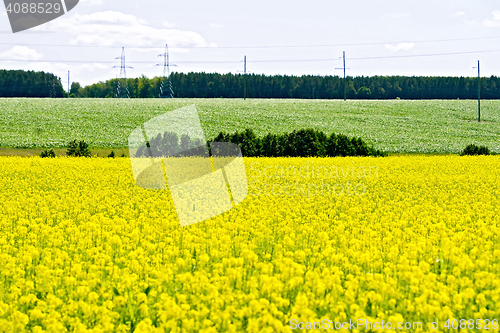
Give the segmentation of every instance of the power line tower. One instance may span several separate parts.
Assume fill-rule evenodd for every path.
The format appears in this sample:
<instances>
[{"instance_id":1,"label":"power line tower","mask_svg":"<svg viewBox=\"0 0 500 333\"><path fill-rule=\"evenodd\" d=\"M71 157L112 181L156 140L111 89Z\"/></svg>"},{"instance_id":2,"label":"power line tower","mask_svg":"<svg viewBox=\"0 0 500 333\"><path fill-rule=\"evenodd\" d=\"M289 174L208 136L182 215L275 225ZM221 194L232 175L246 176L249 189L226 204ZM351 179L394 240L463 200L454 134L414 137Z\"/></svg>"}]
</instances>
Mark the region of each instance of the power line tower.
<instances>
[{"instance_id":1,"label":"power line tower","mask_svg":"<svg viewBox=\"0 0 500 333\"><path fill-rule=\"evenodd\" d=\"M177 65L169 63L169 59L168 45L166 43L165 52L157 56L165 58L163 64L157 64L154 66L163 66L163 77L160 86L159 98L173 98L174 96L173 87L172 83L170 79L170 66L177 66Z\"/></svg>"},{"instance_id":2,"label":"power line tower","mask_svg":"<svg viewBox=\"0 0 500 333\"><path fill-rule=\"evenodd\" d=\"M126 76L126 70L127 68L132 69L134 68L130 66L126 66L126 63L124 47L122 47L122 53L120 57L116 57L115 59L120 59L121 61L121 65L119 66L113 66L113 68L120 68L120 76L118 80L117 81L117 85L115 93L115 97L118 98L130 98Z\"/></svg>"}]
</instances>

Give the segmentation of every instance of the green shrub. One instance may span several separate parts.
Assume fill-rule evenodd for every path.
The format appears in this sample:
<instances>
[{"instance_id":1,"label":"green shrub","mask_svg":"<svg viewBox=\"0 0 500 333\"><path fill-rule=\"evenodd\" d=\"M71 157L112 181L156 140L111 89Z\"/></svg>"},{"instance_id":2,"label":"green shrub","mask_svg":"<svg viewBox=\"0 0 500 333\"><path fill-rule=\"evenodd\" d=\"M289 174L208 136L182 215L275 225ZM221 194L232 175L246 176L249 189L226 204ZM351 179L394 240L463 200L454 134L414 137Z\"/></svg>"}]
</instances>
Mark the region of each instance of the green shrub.
<instances>
[{"instance_id":1,"label":"green shrub","mask_svg":"<svg viewBox=\"0 0 500 333\"><path fill-rule=\"evenodd\" d=\"M89 157L91 156L91 152L87 143L86 143L82 140L78 142L75 140L73 140L69 142L67 152L66 150L66 155L68 156L83 157Z\"/></svg>"},{"instance_id":2,"label":"green shrub","mask_svg":"<svg viewBox=\"0 0 500 333\"><path fill-rule=\"evenodd\" d=\"M489 148L488 148L485 146L478 146L474 144L469 144L463 151L460 155L464 156L465 155L490 155L490 153Z\"/></svg>"},{"instance_id":3,"label":"green shrub","mask_svg":"<svg viewBox=\"0 0 500 333\"><path fill-rule=\"evenodd\" d=\"M229 142L230 140L230 135L226 133L221 131L215 138L213 141L214 142Z\"/></svg>"},{"instance_id":4,"label":"green shrub","mask_svg":"<svg viewBox=\"0 0 500 333\"><path fill-rule=\"evenodd\" d=\"M357 156L386 156L388 155L370 146L360 138L352 138L341 134L337 135L333 133L329 136L321 131L309 128L282 134L270 133L261 138L256 135L252 129L247 129L241 132L236 131L232 135L222 131L212 140L206 141L209 148L211 142L230 142L239 146L244 157L280 157L284 156L295 157ZM177 151L177 147L182 152L178 156L206 156L206 147L200 147L201 143L198 139L191 138L187 135L183 135L179 138L175 133L164 132L163 138L160 134L138 149L135 157L148 156L147 147L151 149L153 156L170 156L172 151Z\"/></svg>"},{"instance_id":5,"label":"green shrub","mask_svg":"<svg viewBox=\"0 0 500 333\"><path fill-rule=\"evenodd\" d=\"M333 133L328 137L324 132L313 129L303 129L289 133L279 134L270 133L261 138L257 137L252 130L246 130L243 132L236 132L232 134L221 132L215 137L214 142L231 142L240 146L243 156L251 157L255 156L270 157L279 157L283 156L298 157L304 157L313 156L317 157L334 156L387 156L387 154L368 145L360 138L352 138L341 134L337 135Z\"/></svg>"},{"instance_id":6,"label":"green shrub","mask_svg":"<svg viewBox=\"0 0 500 333\"><path fill-rule=\"evenodd\" d=\"M317 156L323 157L327 155L327 139L326 135L322 132L311 129L304 129L302 130L294 131L288 135L288 141L287 139L288 146L286 150L288 152L288 156L302 157Z\"/></svg>"},{"instance_id":7,"label":"green shrub","mask_svg":"<svg viewBox=\"0 0 500 333\"><path fill-rule=\"evenodd\" d=\"M66 150L66 155L69 156L77 156L78 152L78 144L75 140L69 142L67 152Z\"/></svg>"},{"instance_id":8,"label":"green shrub","mask_svg":"<svg viewBox=\"0 0 500 333\"><path fill-rule=\"evenodd\" d=\"M162 134L159 134L149 142L149 146L151 151L152 156L155 157L161 156L162 150L161 152L162 142Z\"/></svg>"},{"instance_id":9,"label":"green shrub","mask_svg":"<svg viewBox=\"0 0 500 333\"><path fill-rule=\"evenodd\" d=\"M239 135L240 142L237 144L240 146L243 156L259 156L261 148L261 140L255 134L252 129L247 129ZM237 142L232 142L235 143Z\"/></svg>"},{"instance_id":10,"label":"green shrub","mask_svg":"<svg viewBox=\"0 0 500 333\"><path fill-rule=\"evenodd\" d=\"M269 133L261 139L261 150L260 152L262 157L275 157L280 156L280 150L281 148L279 144L278 138L277 134Z\"/></svg>"},{"instance_id":11,"label":"green shrub","mask_svg":"<svg viewBox=\"0 0 500 333\"><path fill-rule=\"evenodd\" d=\"M315 156L326 156L326 151L327 139L325 135L321 136L320 132L313 129L304 129L296 131L295 130L287 134L283 134L283 136L288 137L284 140L282 140L285 144L283 151L282 156L302 157Z\"/></svg>"},{"instance_id":12,"label":"green shrub","mask_svg":"<svg viewBox=\"0 0 500 333\"><path fill-rule=\"evenodd\" d=\"M327 154L332 157L339 156L356 156L356 149L352 142L350 138L342 134L336 135L332 133L328 141L327 150Z\"/></svg>"},{"instance_id":13,"label":"green shrub","mask_svg":"<svg viewBox=\"0 0 500 333\"><path fill-rule=\"evenodd\" d=\"M184 152L189 150L191 146L191 141L190 137L186 134L183 134L180 139L180 143L179 148L180 152Z\"/></svg>"},{"instance_id":14,"label":"green shrub","mask_svg":"<svg viewBox=\"0 0 500 333\"><path fill-rule=\"evenodd\" d=\"M166 153L166 155L170 156L176 154L179 150L179 139L176 133L170 132L165 132L162 140L162 144L161 151Z\"/></svg>"},{"instance_id":15,"label":"green shrub","mask_svg":"<svg viewBox=\"0 0 500 333\"><path fill-rule=\"evenodd\" d=\"M55 158L56 156L54 151L51 147L51 149L42 151L39 156L42 158Z\"/></svg>"}]
</instances>

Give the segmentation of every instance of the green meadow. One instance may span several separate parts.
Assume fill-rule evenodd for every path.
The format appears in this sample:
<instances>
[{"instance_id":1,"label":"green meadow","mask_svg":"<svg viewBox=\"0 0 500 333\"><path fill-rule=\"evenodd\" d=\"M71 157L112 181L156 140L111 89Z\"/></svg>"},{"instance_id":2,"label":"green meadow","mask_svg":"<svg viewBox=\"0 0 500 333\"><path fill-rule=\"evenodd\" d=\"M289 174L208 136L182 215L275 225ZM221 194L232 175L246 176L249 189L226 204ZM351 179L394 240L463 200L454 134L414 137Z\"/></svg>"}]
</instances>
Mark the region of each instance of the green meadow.
<instances>
[{"instance_id":1,"label":"green meadow","mask_svg":"<svg viewBox=\"0 0 500 333\"><path fill-rule=\"evenodd\" d=\"M40 148L64 148L71 139L84 140L94 149L123 149L127 147L128 137L132 130L155 116L189 105L196 105L207 140L213 138L221 131L231 132L251 128L260 136L269 132L280 133L306 128L314 128L329 133L333 132L360 137L376 148L391 153L415 153L438 154L458 153L469 143L488 146L492 152L500 153L500 100L482 100L482 122L477 123L477 101L471 100L356 100L350 101L330 100L241 99L38 99L4 98L0 100L0 147L29 149Z\"/></svg>"}]
</instances>

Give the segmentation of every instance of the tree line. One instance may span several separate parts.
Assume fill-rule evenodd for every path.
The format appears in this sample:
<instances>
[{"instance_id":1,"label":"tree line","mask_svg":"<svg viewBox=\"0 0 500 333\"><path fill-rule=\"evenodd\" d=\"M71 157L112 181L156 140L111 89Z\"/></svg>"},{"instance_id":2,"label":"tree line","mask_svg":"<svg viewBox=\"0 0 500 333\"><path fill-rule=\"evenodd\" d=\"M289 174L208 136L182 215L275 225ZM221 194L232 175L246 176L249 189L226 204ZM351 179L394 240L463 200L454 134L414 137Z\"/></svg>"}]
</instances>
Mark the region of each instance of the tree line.
<instances>
[{"instance_id":1,"label":"tree line","mask_svg":"<svg viewBox=\"0 0 500 333\"><path fill-rule=\"evenodd\" d=\"M322 76L302 75L304 76L242 74L194 73L185 73L173 72L169 78L175 98L289 98L312 99L344 99L344 84L347 99L475 99L478 94L478 78L472 77L375 76L347 77L345 81L340 76ZM162 87L165 93L169 84L161 77L148 78L143 75L137 78L107 80L83 87L77 82L72 83L69 94L65 92L59 78L50 73L27 71L16 71L0 70L0 97L66 97L111 98L124 95L125 90L130 98L159 98ZM500 78L495 76L481 78L481 99L500 99Z\"/></svg>"},{"instance_id":2,"label":"tree line","mask_svg":"<svg viewBox=\"0 0 500 333\"><path fill-rule=\"evenodd\" d=\"M175 98L283 98L316 99L344 99L344 78L337 76L318 76L256 75L205 73L181 73L175 72L169 75ZM475 99L478 95L478 78L471 77L372 76L363 76L359 77L347 77L345 81L345 91L347 99ZM148 98L159 97L162 80L161 76L150 79L142 75L138 78L131 78L126 80L130 98ZM105 98L115 96L118 83L123 90L125 81L118 79L112 79L105 82L101 82L84 87L74 84L71 92L76 97ZM487 78L481 78L481 99L500 99L500 77L492 76ZM164 87L168 84L163 82Z\"/></svg>"},{"instance_id":3,"label":"tree line","mask_svg":"<svg viewBox=\"0 0 500 333\"><path fill-rule=\"evenodd\" d=\"M60 78L51 73L17 70L0 70L0 97L67 97L67 93L63 88Z\"/></svg>"},{"instance_id":4,"label":"tree line","mask_svg":"<svg viewBox=\"0 0 500 333\"><path fill-rule=\"evenodd\" d=\"M328 134L322 131L308 128L281 134L269 133L262 137L258 137L252 129L232 133L220 132L213 141L207 141L206 145L197 138L192 138L185 134L179 137L176 133L170 132L160 133L140 147L135 153L134 157L157 157L161 156L172 157L205 157L209 155L223 157L231 156L235 157L239 155L239 148L243 156L248 157L296 157L373 156L387 156L387 153L374 148L358 137L349 137L345 135L332 133ZM221 142L228 142L238 145L230 147L216 145Z\"/></svg>"}]
</instances>

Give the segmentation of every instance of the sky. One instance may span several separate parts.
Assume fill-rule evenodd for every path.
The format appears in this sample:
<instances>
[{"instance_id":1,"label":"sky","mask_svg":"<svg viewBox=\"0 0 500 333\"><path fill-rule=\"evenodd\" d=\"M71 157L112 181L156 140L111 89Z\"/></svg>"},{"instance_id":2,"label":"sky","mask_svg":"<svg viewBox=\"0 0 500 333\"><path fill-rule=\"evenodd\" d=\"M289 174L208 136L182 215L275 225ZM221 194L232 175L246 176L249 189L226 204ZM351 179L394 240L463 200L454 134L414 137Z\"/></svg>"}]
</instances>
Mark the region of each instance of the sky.
<instances>
[{"instance_id":1,"label":"sky","mask_svg":"<svg viewBox=\"0 0 500 333\"><path fill-rule=\"evenodd\" d=\"M67 88L69 70L71 81L86 85L117 77L120 73L122 46L126 55L127 77L162 76L165 46L169 47L170 70L179 72L244 73L244 56L247 56L247 73L274 75L343 75L342 55L345 50L347 76L401 75L410 76L477 76L477 65L480 60L481 76L500 75L500 2L487 0L420 0L294 1L253 0L240 2L232 0L192 1L175 1L81 0L77 6L63 16L48 23L23 32L12 33L4 6L0 12L0 68L44 71L56 74Z\"/></svg>"}]
</instances>

